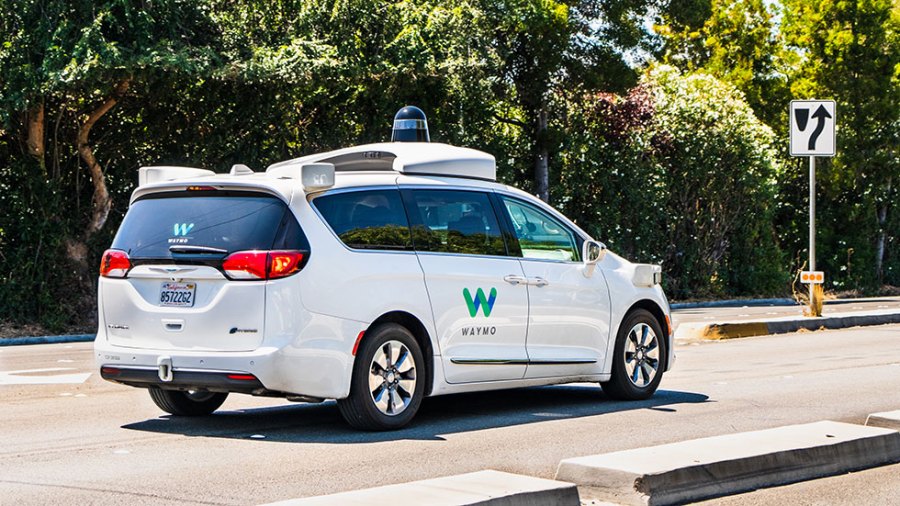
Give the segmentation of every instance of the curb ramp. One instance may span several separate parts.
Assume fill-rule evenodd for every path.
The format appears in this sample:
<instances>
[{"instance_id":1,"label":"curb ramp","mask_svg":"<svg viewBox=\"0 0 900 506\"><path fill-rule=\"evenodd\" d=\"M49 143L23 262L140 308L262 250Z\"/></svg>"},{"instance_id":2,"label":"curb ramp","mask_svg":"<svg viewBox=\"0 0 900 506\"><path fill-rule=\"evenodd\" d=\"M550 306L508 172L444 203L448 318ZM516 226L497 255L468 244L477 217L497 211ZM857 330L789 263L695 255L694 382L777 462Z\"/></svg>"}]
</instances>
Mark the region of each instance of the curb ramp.
<instances>
[{"instance_id":1,"label":"curb ramp","mask_svg":"<svg viewBox=\"0 0 900 506\"><path fill-rule=\"evenodd\" d=\"M864 313L851 313L837 314L820 317L787 317L764 320L756 320L732 322L708 323L686 323L677 326L675 333L675 339L681 341L712 340L719 340L766 335L790 333L802 330L840 329L853 327L891 324L900 323L900 313L895 310Z\"/></svg>"},{"instance_id":2,"label":"curb ramp","mask_svg":"<svg viewBox=\"0 0 900 506\"><path fill-rule=\"evenodd\" d=\"M559 465L555 479L576 483L582 500L592 500L635 505L658 505L683 503L749 491L900 462L900 431L828 421L821 422L706 438L646 448L564 460Z\"/></svg>"},{"instance_id":3,"label":"curb ramp","mask_svg":"<svg viewBox=\"0 0 900 506\"><path fill-rule=\"evenodd\" d=\"M875 413L868 415L865 425L868 426L885 428L900 431L900 410L895 411Z\"/></svg>"},{"instance_id":4,"label":"curb ramp","mask_svg":"<svg viewBox=\"0 0 900 506\"><path fill-rule=\"evenodd\" d=\"M410 506L580 506L580 502L577 488L574 484L490 470L471 473L347 492L324 496L288 500L274 503L266 506L370 506L374 504L400 504Z\"/></svg>"}]
</instances>

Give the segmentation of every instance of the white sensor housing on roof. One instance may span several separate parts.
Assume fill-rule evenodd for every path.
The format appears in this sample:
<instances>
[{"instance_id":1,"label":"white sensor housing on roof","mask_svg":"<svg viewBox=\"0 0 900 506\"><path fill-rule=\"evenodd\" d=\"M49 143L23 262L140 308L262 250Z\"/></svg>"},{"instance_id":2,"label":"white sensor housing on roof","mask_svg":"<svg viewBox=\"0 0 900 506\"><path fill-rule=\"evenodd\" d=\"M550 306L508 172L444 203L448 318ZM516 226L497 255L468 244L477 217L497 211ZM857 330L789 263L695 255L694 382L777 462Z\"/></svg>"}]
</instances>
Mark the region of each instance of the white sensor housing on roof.
<instances>
[{"instance_id":1,"label":"white sensor housing on roof","mask_svg":"<svg viewBox=\"0 0 900 506\"><path fill-rule=\"evenodd\" d=\"M210 170L188 167L170 166L157 166L153 167L141 167L139 170L139 186L163 181L167 181L186 178L191 178L207 176L214 176L216 173Z\"/></svg>"}]
</instances>

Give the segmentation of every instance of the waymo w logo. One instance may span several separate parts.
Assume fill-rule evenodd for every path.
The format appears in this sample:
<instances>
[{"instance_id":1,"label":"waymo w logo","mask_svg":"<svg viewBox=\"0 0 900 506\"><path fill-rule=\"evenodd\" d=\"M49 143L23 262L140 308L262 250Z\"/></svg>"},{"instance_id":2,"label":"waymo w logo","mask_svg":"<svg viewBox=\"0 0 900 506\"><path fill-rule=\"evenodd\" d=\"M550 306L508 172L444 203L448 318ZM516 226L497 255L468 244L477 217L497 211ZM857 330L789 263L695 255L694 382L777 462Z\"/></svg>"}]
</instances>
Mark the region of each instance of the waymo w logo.
<instances>
[{"instance_id":1,"label":"waymo w logo","mask_svg":"<svg viewBox=\"0 0 900 506\"><path fill-rule=\"evenodd\" d=\"M177 223L173 227L175 236L186 236L194 226L193 222L189 224L183 223L179 224Z\"/></svg>"},{"instance_id":2,"label":"waymo w logo","mask_svg":"<svg viewBox=\"0 0 900 506\"><path fill-rule=\"evenodd\" d=\"M490 288L490 297L486 297L484 291L478 287L474 299L468 287L463 289L463 294L471 317L476 317L479 307L481 307L485 317L489 317L490 315L497 296L497 292L496 288Z\"/></svg>"}]
</instances>

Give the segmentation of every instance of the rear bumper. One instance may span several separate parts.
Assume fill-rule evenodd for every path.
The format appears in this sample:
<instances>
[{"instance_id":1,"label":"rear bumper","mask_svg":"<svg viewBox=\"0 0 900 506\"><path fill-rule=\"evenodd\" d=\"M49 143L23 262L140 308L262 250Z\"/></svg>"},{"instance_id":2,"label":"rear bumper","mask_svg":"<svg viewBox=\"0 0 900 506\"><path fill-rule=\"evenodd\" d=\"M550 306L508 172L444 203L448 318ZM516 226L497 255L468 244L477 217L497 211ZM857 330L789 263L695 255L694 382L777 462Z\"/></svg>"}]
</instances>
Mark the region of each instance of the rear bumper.
<instances>
[{"instance_id":1,"label":"rear bumper","mask_svg":"<svg viewBox=\"0 0 900 506\"><path fill-rule=\"evenodd\" d=\"M156 386L167 389L201 389L261 395L301 396L324 399L339 399L348 396L354 356L351 352L354 341L343 336L357 336L361 328L342 332L342 340L300 339L279 347L265 346L249 352L230 352L195 350L178 350L126 347L112 344L100 335L94 343L94 357L97 368L116 368L121 372L117 375L101 372L101 377L112 382L138 387ZM220 373L231 374L251 374L257 379L253 384L242 381L222 381ZM172 382L163 382L159 377L159 365L161 358L170 364L173 375Z\"/></svg>"},{"instance_id":2,"label":"rear bumper","mask_svg":"<svg viewBox=\"0 0 900 506\"><path fill-rule=\"evenodd\" d=\"M171 380L163 381L160 377L159 370L147 367L131 367L107 364L100 367L101 377L106 380L131 386L147 388L153 386L169 390L207 390L213 392L230 392L263 395L268 392L258 378L245 372L237 371L209 371L181 370L173 369Z\"/></svg>"}]
</instances>

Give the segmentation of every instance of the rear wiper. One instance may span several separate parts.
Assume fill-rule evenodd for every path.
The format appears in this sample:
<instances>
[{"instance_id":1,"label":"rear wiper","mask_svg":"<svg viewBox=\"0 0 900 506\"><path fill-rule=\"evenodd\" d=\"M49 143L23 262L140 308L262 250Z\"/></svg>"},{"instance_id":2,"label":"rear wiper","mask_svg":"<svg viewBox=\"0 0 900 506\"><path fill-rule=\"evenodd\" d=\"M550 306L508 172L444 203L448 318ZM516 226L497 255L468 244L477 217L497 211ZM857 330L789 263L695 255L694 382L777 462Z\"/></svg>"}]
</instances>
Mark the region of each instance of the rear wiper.
<instances>
[{"instance_id":1,"label":"rear wiper","mask_svg":"<svg viewBox=\"0 0 900 506\"><path fill-rule=\"evenodd\" d=\"M204 246L184 245L171 245L168 250L172 253L182 253L189 254L193 253L198 254L224 254L228 253L228 250L217 248Z\"/></svg>"}]
</instances>

